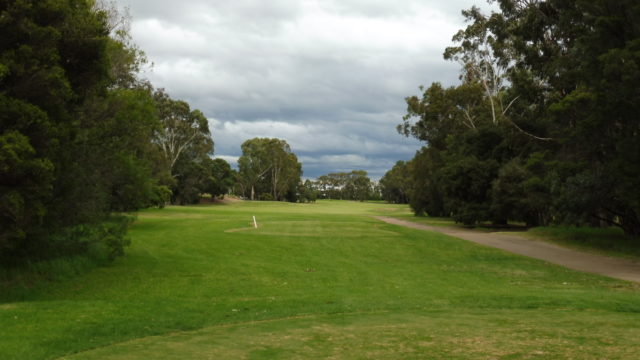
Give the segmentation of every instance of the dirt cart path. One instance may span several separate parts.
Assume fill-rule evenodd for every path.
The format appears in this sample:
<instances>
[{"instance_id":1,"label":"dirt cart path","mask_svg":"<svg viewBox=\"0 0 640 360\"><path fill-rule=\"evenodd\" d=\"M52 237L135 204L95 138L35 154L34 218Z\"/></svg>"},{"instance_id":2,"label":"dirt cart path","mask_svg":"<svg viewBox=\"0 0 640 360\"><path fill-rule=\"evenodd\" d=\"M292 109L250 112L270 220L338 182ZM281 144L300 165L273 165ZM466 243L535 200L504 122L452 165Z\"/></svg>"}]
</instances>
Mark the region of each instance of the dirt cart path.
<instances>
[{"instance_id":1,"label":"dirt cart path","mask_svg":"<svg viewBox=\"0 0 640 360\"><path fill-rule=\"evenodd\" d=\"M507 234L485 233L461 229L442 227L435 227L384 216L375 216L376 219L392 224L422 230L437 232L481 244L505 250L514 253L543 260L577 270L640 283L640 263L629 260L582 252L540 241L530 240L520 236Z\"/></svg>"}]
</instances>

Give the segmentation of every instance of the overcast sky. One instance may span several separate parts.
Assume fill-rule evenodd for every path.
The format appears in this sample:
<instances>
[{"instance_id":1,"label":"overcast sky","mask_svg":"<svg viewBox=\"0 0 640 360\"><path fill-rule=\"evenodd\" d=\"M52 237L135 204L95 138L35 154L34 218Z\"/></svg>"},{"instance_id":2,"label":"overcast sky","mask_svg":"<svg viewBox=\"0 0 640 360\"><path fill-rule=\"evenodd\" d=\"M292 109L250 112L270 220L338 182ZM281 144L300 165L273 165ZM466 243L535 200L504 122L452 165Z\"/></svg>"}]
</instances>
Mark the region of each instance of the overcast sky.
<instances>
[{"instance_id":1,"label":"overcast sky","mask_svg":"<svg viewBox=\"0 0 640 360\"><path fill-rule=\"evenodd\" d=\"M161 0L157 1L117 0L120 6L129 8L133 21L131 30L135 43L143 49L154 66L146 75L157 88L165 88L173 98L188 101L193 108L200 109L209 119L215 146L215 156L226 159L234 165L240 154L240 143L254 137L276 137L286 140L303 165L304 177L313 178L331 172L366 169L372 178L379 178L398 160L410 160L421 144L398 134L395 129L405 113L405 97L419 93L418 86L438 81L450 86L457 82L459 65L444 61L441 55L455 33L465 25L460 11L474 5L489 9L484 0L407 0L400 2L388 0Z\"/></svg>"}]
</instances>

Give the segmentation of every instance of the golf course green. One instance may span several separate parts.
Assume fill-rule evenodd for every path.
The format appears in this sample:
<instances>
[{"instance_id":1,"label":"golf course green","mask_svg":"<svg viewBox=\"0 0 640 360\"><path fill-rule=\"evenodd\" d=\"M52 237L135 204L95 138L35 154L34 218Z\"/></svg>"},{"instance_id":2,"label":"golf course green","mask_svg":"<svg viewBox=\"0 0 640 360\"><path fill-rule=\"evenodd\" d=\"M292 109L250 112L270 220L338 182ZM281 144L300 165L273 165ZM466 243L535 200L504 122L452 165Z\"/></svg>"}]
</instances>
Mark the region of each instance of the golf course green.
<instances>
[{"instance_id":1,"label":"golf course green","mask_svg":"<svg viewBox=\"0 0 640 360\"><path fill-rule=\"evenodd\" d=\"M323 200L313 204L237 201L224 204L176 207L141 211L130 231L132 244L116 262L75 277L33 285L19 293L0 295L0 359L297 359L320 358L347 359L637 359L640 351L640 285L576 271L443 235L383 223L371 216L405 216L409 213L408 206ZM253 216L257 219L258 228L253 228Z\"/></svg>"}]
</instances>

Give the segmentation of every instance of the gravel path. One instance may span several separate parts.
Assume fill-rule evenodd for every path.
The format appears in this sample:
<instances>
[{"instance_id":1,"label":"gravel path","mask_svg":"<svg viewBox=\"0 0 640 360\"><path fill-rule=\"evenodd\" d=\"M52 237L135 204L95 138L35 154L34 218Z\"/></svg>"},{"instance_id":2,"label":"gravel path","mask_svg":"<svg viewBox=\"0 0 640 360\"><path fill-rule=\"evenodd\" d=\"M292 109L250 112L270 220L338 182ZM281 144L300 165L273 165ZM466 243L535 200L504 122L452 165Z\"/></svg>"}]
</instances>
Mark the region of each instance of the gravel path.
<instances>
[{"instance_id":1,"label":"gravel path","mask_svg":"<svg viewBox=\"0 0 640 360\"><path fill-rule=\"evenodd\" d=\"M435 227L389 217L375 216L376 219L392 224L422 230L438 232L480 244L505 250L514 253L543 260L577 270L640 283L640 263L627 259L611 257L583 252L566 248L546 242L532 240L516 235L509 234L485 233L468 230L444 227Z\"/></svg>"}]
</instances>

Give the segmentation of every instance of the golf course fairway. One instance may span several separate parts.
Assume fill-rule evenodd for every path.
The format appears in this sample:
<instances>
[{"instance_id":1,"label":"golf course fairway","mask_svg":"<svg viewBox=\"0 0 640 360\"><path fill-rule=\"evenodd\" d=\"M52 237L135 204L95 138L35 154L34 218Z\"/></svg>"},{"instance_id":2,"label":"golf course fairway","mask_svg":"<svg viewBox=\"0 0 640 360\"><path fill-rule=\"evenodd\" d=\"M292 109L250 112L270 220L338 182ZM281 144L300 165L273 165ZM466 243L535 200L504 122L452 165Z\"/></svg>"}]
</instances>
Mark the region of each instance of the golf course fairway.
<instances>
[{"instance_id":1,"label":"golf course fairway","mask_svg":"<svg viewBox=\"0 0 640 360\"><path fill-rule=\"evenodd\" d=\"M340 201L321 201L311 204L237 201L224 204L177 207L141 211L130 231L132 245L114 263L71 278L39 284L0 296L0 359L299 359L320 358L343 359L637 359L640 352L640 285L572 270L439 234L387 224L372 217L376 215L392 216L409 212L408 206Z\"/></svg>"}]
</instances>

